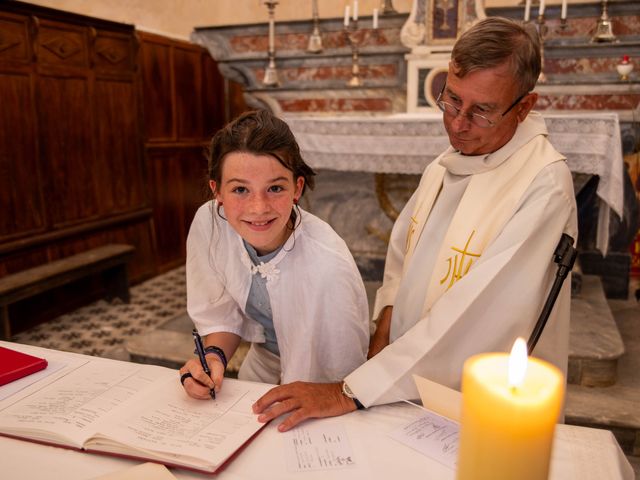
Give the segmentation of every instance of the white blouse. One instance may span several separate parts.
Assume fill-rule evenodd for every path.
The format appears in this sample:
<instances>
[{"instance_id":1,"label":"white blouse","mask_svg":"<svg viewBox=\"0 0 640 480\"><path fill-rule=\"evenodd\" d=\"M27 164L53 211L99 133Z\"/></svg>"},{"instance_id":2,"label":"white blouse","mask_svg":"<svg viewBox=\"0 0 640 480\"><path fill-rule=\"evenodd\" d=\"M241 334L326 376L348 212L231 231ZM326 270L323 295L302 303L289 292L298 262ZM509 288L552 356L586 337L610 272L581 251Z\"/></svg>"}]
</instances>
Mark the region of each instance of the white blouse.
<instances>
[{"instance_id":1,"label":"white blouse","mask_svg":"<svg viewBox=\"0 0 640 480\"><path fill-rule=\"evenodd\" d=\"M281 384L296 381L327 382L339 381L365 361L369 339L369 315L365 288L354 260L345 243L327 223L301 209L301 222L280 251L272 260L258 267L259 273L265 276L280 353L282 373ZM260 324L247 316L245 309L251 284L252 264L241 238L228 223L216 214L214 201L210 201L199 208L192 223L187 240L187 311L201 335L217 332L232 332L251 342L264 342L264 331Z\"/></svg>"}]
</instances>

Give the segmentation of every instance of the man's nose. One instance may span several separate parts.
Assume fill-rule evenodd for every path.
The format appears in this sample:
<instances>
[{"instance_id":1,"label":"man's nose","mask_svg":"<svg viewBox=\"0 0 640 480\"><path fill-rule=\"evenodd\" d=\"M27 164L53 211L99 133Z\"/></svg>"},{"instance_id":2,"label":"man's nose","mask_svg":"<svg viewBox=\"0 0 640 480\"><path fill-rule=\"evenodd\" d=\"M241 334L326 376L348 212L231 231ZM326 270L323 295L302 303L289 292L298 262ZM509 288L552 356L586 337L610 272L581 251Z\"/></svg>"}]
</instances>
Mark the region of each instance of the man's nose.
<instances>
[{"instance_id":1,"label":"man's nose","mask_svg":"<svg viewBox=\"0 0 640 480\"><path fill-rule=\"evenodd\" d=\"M451 121L451 126L457 131L464 131L469 129L471 125L471 121L467 112L461 110Z\"/></svg>"}]
</instances>

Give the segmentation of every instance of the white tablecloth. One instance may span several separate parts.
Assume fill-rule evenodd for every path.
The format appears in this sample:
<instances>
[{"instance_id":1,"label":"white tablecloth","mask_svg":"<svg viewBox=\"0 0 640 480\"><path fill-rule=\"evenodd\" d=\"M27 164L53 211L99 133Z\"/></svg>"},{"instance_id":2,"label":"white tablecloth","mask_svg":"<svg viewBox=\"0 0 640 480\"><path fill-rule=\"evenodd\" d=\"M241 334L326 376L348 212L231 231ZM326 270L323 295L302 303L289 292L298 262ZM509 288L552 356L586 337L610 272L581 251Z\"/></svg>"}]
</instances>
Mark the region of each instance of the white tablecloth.
<instances>
[{"instance_id":1,"label":"white tablecloth","mask_svg":"<svg viewBox=\"0 0 640 480\"><path fill-rule=\"evenodd\" d=\"M421 174L426 166L450 145L442 121L442 113L425 113L382 116L344 116L336 117L314 116L284 116L299 144L304 158L313 168L343 171L357 171L383 173ZM544 113L552 144L565 156L571 171L596 175L600 178L597 193L602 201L599 212L597 246L605 254L608 248L610 210L614 211L621 218L623 213L623 158L618 115L614 113L577 113L570 114Z\"/></svg>"},{"instance_id":2,"label":"white tablecloth","mask_svg":"<svg viewBox=\"0 0 640 480\"><path fill-rule=\"evenodd\" d=\"M397 479L455 480L455 471L389 437L389 433L422 415L422 411L413 406L402 403L377 407L351 413L344 416L312 421L327 428L332 426L345 432L353 455L354 465L339 469L298 472L289 470L286 465L286 436L276 430L278 422L272 422L222 471L215 478L222 480L318 480L335 479L354 480ZM128 468L140 462L119 458L81 452L2 437L0 435L0 466L2 480L43 480L48 479L83 480ZM634 480L634 471L610 431L564 425L557 425L551 463L550 480ZM1 346L19 349L47 358L47 350L0 341ZM180 479L212 478L182 470L174 470L173 474Z\"/></svg>"}]
</instances>

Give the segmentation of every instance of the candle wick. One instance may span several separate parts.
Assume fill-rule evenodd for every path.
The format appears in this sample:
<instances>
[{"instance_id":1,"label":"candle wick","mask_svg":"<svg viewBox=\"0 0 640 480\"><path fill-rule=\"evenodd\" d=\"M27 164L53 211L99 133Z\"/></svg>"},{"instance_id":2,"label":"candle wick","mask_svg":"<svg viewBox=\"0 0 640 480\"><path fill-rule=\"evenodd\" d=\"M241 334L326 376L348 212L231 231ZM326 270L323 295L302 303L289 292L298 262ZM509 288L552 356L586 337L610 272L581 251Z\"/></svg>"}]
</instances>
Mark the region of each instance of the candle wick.
<instances>
[{"instance_id":1,"label":"candle wick","mask_svg":"<svg viewBox=\"0 0 640 480\"><path fill-rule=\"evenodd\" d=\"M517 392L517 387L515 385L511 385L510 389L512 394L516 394Z\"/></svg>"}]
</instances>

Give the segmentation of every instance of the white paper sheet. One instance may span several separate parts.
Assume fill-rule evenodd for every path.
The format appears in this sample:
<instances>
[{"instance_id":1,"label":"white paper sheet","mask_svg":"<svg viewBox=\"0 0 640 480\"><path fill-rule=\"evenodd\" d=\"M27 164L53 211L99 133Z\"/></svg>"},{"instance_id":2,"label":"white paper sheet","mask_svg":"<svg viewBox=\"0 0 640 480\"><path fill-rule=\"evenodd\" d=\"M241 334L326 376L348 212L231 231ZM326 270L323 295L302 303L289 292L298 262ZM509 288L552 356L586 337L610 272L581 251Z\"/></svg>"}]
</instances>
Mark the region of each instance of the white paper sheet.
<instances>
[{"instance_id":1,"label":"white paper sheet","mask_svg":"<svg viewBox=\"0 0 640 480\"><path fill-rule=\"evenodd\" d=\"M312 422L298 427L284 434L284 440L287 469L291 472L317 470L331 470L355 466L355 461L345 428L341 425L328 424L321 422Z\"/></svg>"},{"instance_id":2,"label":"white paper sheet","mask_svg":"<svg viewBox=\"0 0 640 480\"><path fill-rule=\"evenodd\" d=\"M459 444L459 424L432 412L424 411L423 415L402 427L391 432L389 436L430 458L450 468L455 469Z\"/></svg>"}]
</instances>

